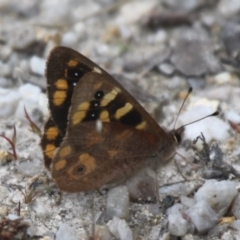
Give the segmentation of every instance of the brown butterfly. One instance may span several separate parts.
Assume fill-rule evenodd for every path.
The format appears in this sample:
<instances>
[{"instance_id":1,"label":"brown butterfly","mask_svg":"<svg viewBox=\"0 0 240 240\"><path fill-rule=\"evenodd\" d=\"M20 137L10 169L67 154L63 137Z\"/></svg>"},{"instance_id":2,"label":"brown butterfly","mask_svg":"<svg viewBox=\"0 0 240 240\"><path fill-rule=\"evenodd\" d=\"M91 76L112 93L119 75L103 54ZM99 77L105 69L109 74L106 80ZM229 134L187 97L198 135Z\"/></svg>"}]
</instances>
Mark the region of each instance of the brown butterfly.
<instances>
[{"instance_id":1,"label":"brown butterfly","mask_svg":"<svg viewBox=\"0 0 240 240\"><path fill-rule=\"evenodd\" d=\"M44 154L45 166L50 169L52 176L61 190L69 192L74 192L98 189L104 185L114 183L127 178L151 163L168 161L175 153L175 149L181 140L181 135L184 130L184 126L168 132L161 128L136 100L109 74L97 65L79 53L67 47L57 47L52 50L48 59L46 71L47 87L51 117L46 124L41 144Z\"/></svg>"}]
</instances>

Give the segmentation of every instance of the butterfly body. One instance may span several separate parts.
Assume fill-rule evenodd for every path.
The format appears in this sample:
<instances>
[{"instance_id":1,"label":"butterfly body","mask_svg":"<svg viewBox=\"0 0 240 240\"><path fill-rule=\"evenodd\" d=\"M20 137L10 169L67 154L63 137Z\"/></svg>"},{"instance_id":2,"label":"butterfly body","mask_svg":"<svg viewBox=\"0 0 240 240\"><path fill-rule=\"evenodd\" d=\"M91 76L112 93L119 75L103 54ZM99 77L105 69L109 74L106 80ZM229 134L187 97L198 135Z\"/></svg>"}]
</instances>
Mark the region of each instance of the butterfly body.
<instances>
[{"instance_id":1,"label":"butterfly body","mask_svg":"<svg viewBox=\"0 0 240 240\"><path fill-rule=\"evenodd\" d=\"M167 161L174 155L176 146L178 145L183 128L176 131L168 132L161 128L134 98L112 77L97 65L74 50L63 47L58 47L52 50L47 63L46 75L48 83L48 93L51 116L45 127L44 134L41 143L44 153L45 166L51 170L52 176L61 190L69 192L74 192L98 189L104 185L114 183L130 177L136 172L147 166Z\"/></svg>"}]
</instances>

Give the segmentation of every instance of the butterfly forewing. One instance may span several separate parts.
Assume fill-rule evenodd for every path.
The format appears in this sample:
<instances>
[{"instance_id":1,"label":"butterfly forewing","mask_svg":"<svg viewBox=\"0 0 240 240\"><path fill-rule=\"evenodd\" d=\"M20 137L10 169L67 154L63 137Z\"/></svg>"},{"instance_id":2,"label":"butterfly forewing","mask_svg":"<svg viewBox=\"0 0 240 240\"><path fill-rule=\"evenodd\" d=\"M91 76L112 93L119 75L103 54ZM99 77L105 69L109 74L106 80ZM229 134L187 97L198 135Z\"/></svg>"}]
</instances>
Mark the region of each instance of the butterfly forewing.
<instances>
[{"instance_id":1,"label":"butterfly forewing","mask_svg":"<svg viewBox=\"0 0 240 240\"><path fill-rule=\"evenodd\" d=\"M77 52L71 49L64 47L55 47L51 52L48 59L47 64L46 72L47 84L47 90L49 102L49 106L52 118L59 130L62 136L66 135L65 134L68 122L68 112L71 105L71 100L74 89L77 84L86 73L93 71L95 64L85 57Z\"/></svg>"},{"instance_id":2,"label":"butterfly forewing","mask_svg":"<svg viewBox=\"0 0 240 240\"><path fill-rule=\"evenodd\" d=\"M51 116L46 123L44 129L44 133L41 140L41 146L43 150L44 160L44 164L47 169L50 170L50 168L55 151L59 146L62 141L62 137L56 125L52 119Z\"/></svg>"}]
</instances>

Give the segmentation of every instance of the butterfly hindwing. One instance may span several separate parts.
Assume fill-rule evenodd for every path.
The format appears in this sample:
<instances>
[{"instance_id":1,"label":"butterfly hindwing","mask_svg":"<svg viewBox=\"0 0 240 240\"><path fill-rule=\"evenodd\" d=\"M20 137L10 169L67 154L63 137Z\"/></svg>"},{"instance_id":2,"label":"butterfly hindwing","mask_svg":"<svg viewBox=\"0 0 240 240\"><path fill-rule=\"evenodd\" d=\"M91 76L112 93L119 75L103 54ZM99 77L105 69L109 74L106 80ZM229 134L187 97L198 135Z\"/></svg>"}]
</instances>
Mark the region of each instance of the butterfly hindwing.
<instances>
[{"instance_id":1,"label":"butterfly hindwing","mask_svg":"<svg viewBox=\"0 0 240 240\"><path fill-rule=\"evenodd\" d=\"M60 189L69 192L74 192L97 189L106 184L115 182L128 177L145 166L150 162L159 159L166 160L173 154L176 144L172 134L164 131L132 96L110 75L97 65L79 53L69 48L63 47L57 47L52 50L48 59L46 71L49 105L51 117L46 123L41 143L43 149L45 165L51 172Z\"/></svg>"},{"instance_id":2,"label":"butterfly hindwing","mask_svg":"<svg viewBox=\"0 0 240 240\"><path fill-rule=\"evenodd\" d=\"M55 179L62 190L82 191L85 190L96 189L105 184L127 177L147 164L147 160L157 155L159 144L164 145L167 137L160 140L157 134L161 131L166 135L164 131L156 124L150 116L131 96L127 91L110 76L98 71L86 74L77 85L73 94L71 107L69 113L69 119L67 132L62 144L53 161L52 175ZM101 130L96 129L99 121L101 125ZM99 176L104 173L103 177ZM136 145L138 146L137 152Z\"/></svg>"}]
</instances>

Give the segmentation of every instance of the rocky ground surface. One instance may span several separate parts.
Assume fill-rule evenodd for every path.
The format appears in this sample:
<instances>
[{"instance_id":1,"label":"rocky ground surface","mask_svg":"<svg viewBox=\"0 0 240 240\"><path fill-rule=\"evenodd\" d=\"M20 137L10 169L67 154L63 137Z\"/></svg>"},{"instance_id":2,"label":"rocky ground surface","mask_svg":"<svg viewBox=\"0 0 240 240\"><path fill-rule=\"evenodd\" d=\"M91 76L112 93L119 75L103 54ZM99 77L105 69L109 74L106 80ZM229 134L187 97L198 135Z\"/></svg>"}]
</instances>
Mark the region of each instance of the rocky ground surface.
<instances>
[{"instance_id":1,"label":"rocky ground surface","mask_svg":"<svg viewBox=\"0 0 240 240\"><path fill-rule=\"evenodd\" d=\"M35 1L23 0L0 0L0 174L0 239L41 239L47 240L106 239L137 240L178 239L240 239L240 199L239 188L240 166L240 76L239 72L240 62L240 1L230 0L159 0L134 1L92 0ZM59 45L68 46L80 52L109 72L135 97L156 120L159 124L171 130L189 86L193 87L193 92L187 100L177 122L177 126L191 122L219 110L219 116L206 119L186 127L184 138L173 161L159 168L156 175L151 169L146 169L124 184L108 190L70 194L62 192L57 188L49 173L44 167L39 135L31 131L24 108L33 122L43 130L44 124L49 115L46 93L45 62L51 49Z\"/></svg>"}]
</instances>

